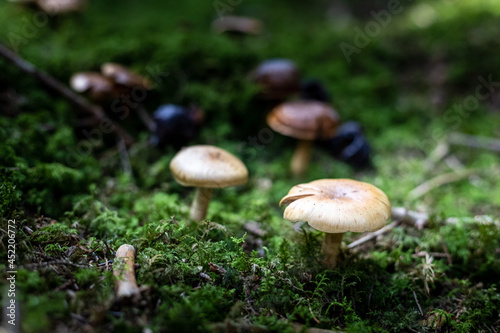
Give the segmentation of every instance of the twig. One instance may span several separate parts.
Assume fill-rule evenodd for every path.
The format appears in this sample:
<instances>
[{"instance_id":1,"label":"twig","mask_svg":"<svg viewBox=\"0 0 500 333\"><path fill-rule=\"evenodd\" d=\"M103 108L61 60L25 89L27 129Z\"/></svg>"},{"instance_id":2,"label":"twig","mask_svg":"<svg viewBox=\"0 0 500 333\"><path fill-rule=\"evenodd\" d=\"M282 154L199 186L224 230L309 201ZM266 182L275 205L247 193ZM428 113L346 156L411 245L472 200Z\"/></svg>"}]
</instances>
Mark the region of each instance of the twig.
<instances>
[{"instance_id":1,"label":"twig","mask_svg":"<svg viewBox=\"0 0 500 333\"><path fill-rule=\"evenodd\" d=\"M313 313L309 300L308 301L308 307L311 315L314 321L318 324L320 324L320 322Z\"/></svg>"},{"instance_id":2,"label":"twig","mask_svg":"<svg viewBox=\"0 0 500 333\"><path fill-rule=\"evenodd\" d=\"M474 148L486 149L491 151L500 152L500 140L491 138L484 137L480 137L466 134L456 132L452 133L448 136L448 142L451 144L464 146Z\"/></svg>"},{"instance_id":3,"label":"twig","mask_svg":"<svg viewBox=\"0 0 500 333\"><path fill-rule=\"evenodd\" d=\"M417 295L416 294L414 290L413 293L413 294L417 305L419 310L422 317L424 317L424 315L420 305L418 301Z\"/></svg>"},{"instance_id":4,"label":"twig","mask_svg":"<svg viewBox=\"0 0 500 333\"><path fill-rule=\"evenodd\" d=\"M421 184L411 191L409 192L408 197L410 200L414 200L422 196L432 190L443 185L461 180L470 176L478 171L477 169L469 169L467 170L447 173L445 174L439 175Z\"/></svg>"},{"instance_id":5,"label":"twig","mask_svg":"<svg viewBox=\"0 0 500 333\"><path fill-rule=\"evenodd\" d=\"M348 248L351 249L364 243L395 228L396 226L400 224L400 220L395 220L395 221L374 232L372 232L364 236L353 242L348 245Z\"/></svg>"},{"instance_id":6,"label":"twig","mask_svg":"<svg viewBox=\"0 0 500 333\"><path fill-rule=\"evenodd\" d=\"M446 142L442 141L437 144L437 145L435 149L431 152L429 156L424 162L424 166L427 171L431 170L437 162L443 159L449 152L449 146Z\"/></svg>"},{"instance_id":7,"label":"twig","mask_svg":"<svg viewBox=\"0 0 500 333\"><path fill-rule=\"evenodd\" d=\"M391 218L394 220L400 220L402 223L413 226L420 230L428 224L429 217L427 214L408 210L403 207L393 207L391 210Z\"/></svg>"},{"instance_id":8,"label":"twig","mask_svg":"<svg viewBox=\"0 0 500 333\"><path fill-rule=\"evenodd\" d=\"M75 267L86 268L92 267L91 266L79 264L76 264L69 261L61 260L51 260L53 261L49 261L40 263L34 263L25 265L24 268L34 268L47 266L56 265L67 265Z\"/></svg>"},{"instance_id":9,"label":"twig","mask_svg":"<svg viewBox=\"0 0 500 333\"><path fill-rule=\"evenodd\" d=\"M138 105L136 109L136 111L140 119L145 125L152 134L156 131L156 124L153 120L152 118L146 110L142 105L143 104L138 103Z\"/></svg>"},{"instance_id":10,"label":"twig","mask_svg":"<svg viewBox=\"0 0 500 333\"><path fill-rule=\"evenodd\" d=\"M118 152L119 154L122 165L123 171L125 174L132 175L132 169L128 152L126 144L122 138L118 138L117 143Z\"/></svg>"},{"instance_id":11,"label":"twig","mask_svg":"<svg viewBox=\"0 0 500 333\"><path fill-rule=\"evenodd\" d=\"M88 100L74 92L66 86L51 76L47 73L37 69L34 65L28 62L2 44L0 44L0 56L1 56L12 63L24 72L34 77L40 81L46 86L56 92L83 111L93 115L98 120L106 119L111 128L128 144L132 144L134 140L131 135L126 132L122 127L115 123L106 116L102 108L89 102Z\"/></svg>"}]
</instances>

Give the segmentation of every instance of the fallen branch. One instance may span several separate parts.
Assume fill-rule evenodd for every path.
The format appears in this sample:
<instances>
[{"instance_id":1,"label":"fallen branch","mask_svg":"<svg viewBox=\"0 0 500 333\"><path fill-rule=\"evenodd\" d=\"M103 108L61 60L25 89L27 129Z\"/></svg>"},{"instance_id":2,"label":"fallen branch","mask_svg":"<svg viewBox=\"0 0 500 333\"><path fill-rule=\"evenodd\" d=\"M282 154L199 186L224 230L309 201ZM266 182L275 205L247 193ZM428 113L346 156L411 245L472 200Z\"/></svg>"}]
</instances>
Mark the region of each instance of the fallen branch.
<instances>
[{"instance_id":1,"label":"fallen branch","mask_svg":"<svg viewBox=\"0 0 500 333\"><path fill-rule=\"evenodd\" d=\"M115 277L115 283L116 295L119 300L132 299L140 296L140 292L136 282L134 265L135 251L134 247L132 245L124 244L116 251L115 260L113 266L113 273Z\"/></svg>"},{"instance_id":2,"label":"fallen branch","mask_svg":"<svg viewBox=\"0 0 500 333\"><path fill-rule=\"evenodd\" d=\"M408 196L409 200L414 200L422 196L432 190L443 185L461 180L470 176L478 171L477 169L469 169L467 170L447 173L445 174L439 175L421 184L411 191L409 192Z\"/></svg>"},{"instance_id":3,"label":"fallen branch","mask_svg":"<svg viewBox=\"0 0 500 333\"><path fill-rule=\"evenodd\" d=\"M15 53L10 50L4 45L0 44L0 56L1 56L12 63L24 72L34 77L40 81L46 86L56 92L64 98L83 111L92 115L99 121L105 119L106 121L118 136L120 136L125 141L127 145L132 144L134 141L133 137L120 126L107 117L103 109L99 106L93 104L83 97L74 92L66 86L48 74L38 69L32 64L28 62Z\"/></svg>"},{"instance_id":4,"label":"fallen branch","mask_svg":"<svg viewBox=\"0 0 500 333\"><path fill-rule=\"evenodd\" d=\"M448 142L451 144L464 146L472 148L486 149L491 151L500 152L500 140L492 138L474 136L456 132L452 133L448 136Z\"/></svg>"},{"instance_id":5,"label":"fallen branch","mask_svg":"<svg viewBox=\"0 0 500 333\"><path fill-rule=\"evenodd\" d=\"M393 229L398 225L400 224L400 220L395 220L395 221L374 232L372 232L364 236L353 242L348 245L348 248L351 249L362 244L366 242Z\"/></svg>"}]
</instances>

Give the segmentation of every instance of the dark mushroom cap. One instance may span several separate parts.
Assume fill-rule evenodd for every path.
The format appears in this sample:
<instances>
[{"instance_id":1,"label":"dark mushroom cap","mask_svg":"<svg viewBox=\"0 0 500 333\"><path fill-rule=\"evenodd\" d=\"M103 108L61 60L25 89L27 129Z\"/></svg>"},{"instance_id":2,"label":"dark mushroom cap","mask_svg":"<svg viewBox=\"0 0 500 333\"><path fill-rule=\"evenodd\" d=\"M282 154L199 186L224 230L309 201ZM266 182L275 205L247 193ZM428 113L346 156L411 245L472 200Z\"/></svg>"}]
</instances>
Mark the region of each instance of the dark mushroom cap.
<instances>
[{"instance_id":1,"label":"dark mushroom cap","mask_svg":"<svg viewBox=\"0 0 500 333\"><path fill-rule=\"evenodd\" d=\"M171 145L174 149L178 150L189 143L197 134L203 121L203 110L195 106L186 107L170 104L162 105L153 113L153 119L156 125L156 129L152 139L152 143L160 147Z\"/></svg>"},{"instance_id":2,"label":"dark mushroom cap","mask_svg":"<svg viewBox=\"0 0 500 333\"><path fill-rule=\"evenodd\" d=\"M262 89L261 96L267 99L283 99L298 92L300 87L300 74L294 62L286 59L273 59L262 62L252 73L252 78Z\"/></svg>"},{"instance_id":3,"label":"dark mushroom cap","mask_svg":"<svg viewBox=\"0 0 500 333\"><path fill-rule=\"evenodd\" d=\"M267 117L267 124L275 131L284 135L303 140L314 140L318 139L322 140L330 138L335 135L340 121L337 112L327 104L315 101L294 101L281 104L272 110Z\"/></svg>"}]
</instances>

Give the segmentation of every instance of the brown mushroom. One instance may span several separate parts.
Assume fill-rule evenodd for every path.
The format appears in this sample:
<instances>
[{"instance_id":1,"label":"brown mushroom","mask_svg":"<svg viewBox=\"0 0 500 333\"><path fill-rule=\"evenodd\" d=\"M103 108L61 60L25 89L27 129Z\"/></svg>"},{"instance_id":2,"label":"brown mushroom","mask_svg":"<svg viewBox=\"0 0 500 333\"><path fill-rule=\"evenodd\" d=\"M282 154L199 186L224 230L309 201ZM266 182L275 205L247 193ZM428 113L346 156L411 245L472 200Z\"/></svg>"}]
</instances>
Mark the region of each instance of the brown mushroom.
<instances>
[{"instance_id":1,"label":"brown mushroom","mask_svg":"<svg viewBox=\"0 0 500 333\"><path fill-rule=\"evenodd\" d=\"M297 176L303 175L307 169L310 158L312 144L315 139L324 140L334 136L340 121L337 112L327 104L316 101L295 101L284 103L279 105L270 112L267 117L267 123L274 131L300 140L291 161L291 169L293 174Z\"/></svg>"},{"instance_id":2,"label":"brown mushroom","mask_svg":"<svg viewBox=\"0 0 500 333\"><path fill-rule=\"evenodd\" d=\"M292 222L306 221L312 228L325 232L325 238L322 248L322 253L325 257L324 264L327 268L334 268L339 261L340 245L344 233L348 231L357 232L374 231L382 228L391 215L391 205L385 193L376 187L367 183L348 179L322 179L305 184L295 185L280 202L280 206L288 205L284 212L284 218Z\"/></svg>"},{"instance_id":3,"label":"brown mushroom","mask_svg":"<svg viewBox=\"0 0 500 333\"><path fill-rule=\"evenodd\" d=\"M78 72L71 76L70 81L70 85L72 89L78 92L87 94L89 98L97 102L105 102L119 97L120 93L115 87L114 82L97 72Z\"/></svg>"},{"instance_id":4,"label":"brown mushroom","mask_svg":"<svg viewBox=\"0 0 500 333\"><path fill-rule=\"evenodd\" d=\"M271 59L263 62L252 72L251 77L254 82L261 87L260 97L264 99L281 101L294 94L298 93L300 86L300 74L294 62L287 59Z\"/></svg>"},{"instance_id":5,"label":"brown mushroom","mask_svg":"<svg viewBox=\"0 0 500 333\"><path fill-rule=\"evenodd\" d=\"M71 12L76 12L81 11L85 8L87 1L85 0L36 0L37 5L44 11L50 14L63 14Z\"/></svg>"},{"instance_id":6,"label":"brown mushroom","mask_svg":"<svg viewBox=\"0 0 500 333\"><path fill-rule=\"evenodd\" d=\"M104 76L112 80L117 84L121 85L128 88L140 87L144 87L146 89L151 89L152 85L151 81L144 77L135 73L129 69L122 65L115 63L111 63L107 62L109 63L104 63L101 67L101 71Z\"/></svg>"},{"instance_id":7,"label":"brown mushroom","mask_svg":"<svg viewBox=\"0 0 500 333\"><path fill-rule=\"evenodd\" d=\"M194 220L198 221L203 220L206 216L208 205L213 194L213 188L222 188L239 185L246 183L248 179L248 171L244 164L236 157L230 153L220 148L207 145L200 145L184 148L175 155L170 164L170 168L173 176L178 183L184 186L193 186L197 187L195 198L191 207L190 217Z\"/></svg>"}]
</instances>

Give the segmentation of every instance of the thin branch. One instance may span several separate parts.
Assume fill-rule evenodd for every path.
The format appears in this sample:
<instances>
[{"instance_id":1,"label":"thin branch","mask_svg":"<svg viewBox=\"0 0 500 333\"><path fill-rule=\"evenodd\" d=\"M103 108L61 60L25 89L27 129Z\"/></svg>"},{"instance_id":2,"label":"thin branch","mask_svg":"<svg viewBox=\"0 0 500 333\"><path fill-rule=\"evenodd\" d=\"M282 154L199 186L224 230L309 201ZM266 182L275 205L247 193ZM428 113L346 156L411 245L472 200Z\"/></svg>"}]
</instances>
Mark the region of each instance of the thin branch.
<instances>
[{"instance_id":1,"label":"thin branch","mask_svg":"<svg viewBox=\"0 0 500 333\"><path fill-rule=\"evenodd\" d=\"M414 290L413 293L413 294L417 305L419 310L422 317L424 317L424 315L420 305L416 294Z\"/></svg>"},{"instance_id":2,"label":"thin branch","mask_svg":"<svg viewBox=\"0 0 500 333\"><path fill-rule=\"evenodd\" d=\"M372 232L360 238L353 242L348 245L348 248L351 249L360 245L377 237L378 236L390 231L400 224L400 220L397 220L393 222L374 232Z\"/></svg>"},{"instance_id":3,"label":"thin branch","mask_svg":"<svg viewBox=\"0 0 500 333\"><path fill-rule=\"evenodd\" d=\"M102 108L89 102L88 100L74 92L66 86L51 76L47 73L37 69L34 65L28 62L15 53L10 50L4 45L0 44L0 56L9 61L24 72L36 78L46 86L56 92L64 98L79 108L83 111L92 115L98 120L106 119L118 136L119 135L128 144L132 144L134 141L133 137L120 126L109 119Z\"/></svg>"},{"instance_id":4,"label":"thin branch","mask_svg":"<svg viewBox=\"0 0 500 333\"><path fill-rule=\"evenodd\" d=\"M411 191L409 192L408 197L410 200L414 200L422 196L432 190L443 185L454 182L459 181L470 176L478 171L477 169L470 169L466 170L448 173L439 175L421 184Z\"/></svg>"},{"instance_id":5,"label":"thin branch","mask_svg":"<svg viewBox=\"0 0 500 333\"><path fill-rule=\"evenodd\" d=\"M500 152L500 140L492 138L475 136L456 132L452 133L448 136L448 142L451 144L464 146L472 148L486 149L491 151Z\"/></svg>"},{"instance_id":6,"label":"thin branch","mask_svg":"<svg viewBox=\"0 0 500 333\"><path fill-rule=\"evenodd\" d=\"M132 176L132 168L126 144L122 138L118 138L117 147L120 158L122 164L123 172L128 175Z\"/></svg>"}]
</instances>

